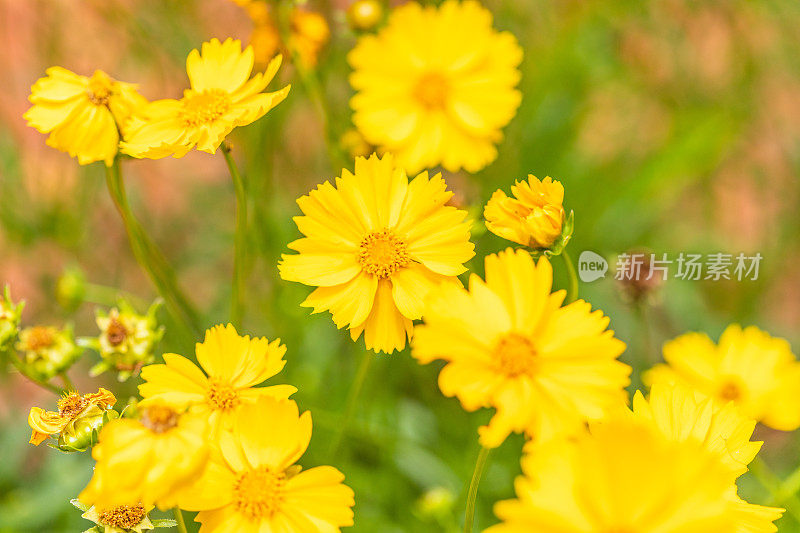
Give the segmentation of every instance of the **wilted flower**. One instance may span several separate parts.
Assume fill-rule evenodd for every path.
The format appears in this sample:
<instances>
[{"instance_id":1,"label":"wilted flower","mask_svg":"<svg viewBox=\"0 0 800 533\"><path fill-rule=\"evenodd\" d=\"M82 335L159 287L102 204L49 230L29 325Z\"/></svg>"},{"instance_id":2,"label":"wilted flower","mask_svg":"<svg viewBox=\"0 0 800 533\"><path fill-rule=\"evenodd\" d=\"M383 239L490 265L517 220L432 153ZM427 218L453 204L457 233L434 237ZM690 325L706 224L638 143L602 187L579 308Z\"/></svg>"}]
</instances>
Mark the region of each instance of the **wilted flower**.
<instances>
[{"instance_id":1,"label":"wilted flower","mask_svg":"<svg viewBox=\"0 0 800 533\"><path fill-rule=\"evenodd\" d=\"M22 311L24 307L24 302L14 303L11 299L10 292L10 288L7 284L4 289L3 297L0 300L0 354L13 343L19 333L19 327Z\"/></svg>"},{"instance_id":2,"label":"wilted flower","mask_svg":"<svg viewBox=\"0 0 800 533\"><path fill-rule=\"evenodd\" d=\"M346 13L349 24L352 29L362 31L367 31L372 29L380 23L384 15L383 3L379 0L355 0L348 8Z\"/></svg>"},{"instance_id":3,"label":"wilted flower","mask_svg":"<svg viewBox=\"0 0 800 533\"><path fill-rule=\"evenodd\" d=\"M82 349L77 346L74 339L71 327L66 327L62 329L50 326L36 326L23 329L19 334L19 338L15 348L22 353L22 361L28 373L34 377L43 381L47 381L53 377L67 370L82 355Z\"/></svg>"},{"instance_id":4,"label":"wilted flower","mask_svg":"<svg viewBox=\"0 0 800 533\"><path fill-rule=\"evenodd\" d=\"M135 85L116 81L103 72L98 70L90 77L81 76L61 67L47 68L47 76L39 79L32 87L29 99L33 106L22 116L28 121L28 125L43 133L49 133L47 144L74 157L83 165L103 160L107 166L111 165L117 152L120 139L119 131L125 133L128 119L148 102L137 91Z\"/></svg>"},{"instance_id":5,"label":"wilted flower","mask_svg":"<svg viewBox=\"0 0 800 533\"><path fill-rule=\"evenodd\" d=\"M118 416L112 408L116 402L114 395L106 389L100 388L97 393L93 393L82 395L76 392L69 392L58 401L58 411L45 411L38 407L32 407L29 414L28 421L32 431L30 443L38 446L50 436L58 437L58 448L64 451L83 451L96 442L96 434L106 422Z\"/></svg>"},{"instance_id":6,"label":"wilted flower","mask_svg":"<svg viewBox=\"0 0 800 533\"><path fill-rule=\"evenodd\" d=\"M143 365L152 363L155 359L154 348L164 335L164 327L158 324L156 314L161 304L158 300L151 305L146 314L140 315L127 301L121 300L118 308L113 308L107 313L98 309L96 320L100 333L98 337L80 339L80 344L92 348L100 354L102 361L90 369L90 375L95 376L109 370L117 370L119 380L123 381L139 371Z\"/></svg>"}]
</instances>

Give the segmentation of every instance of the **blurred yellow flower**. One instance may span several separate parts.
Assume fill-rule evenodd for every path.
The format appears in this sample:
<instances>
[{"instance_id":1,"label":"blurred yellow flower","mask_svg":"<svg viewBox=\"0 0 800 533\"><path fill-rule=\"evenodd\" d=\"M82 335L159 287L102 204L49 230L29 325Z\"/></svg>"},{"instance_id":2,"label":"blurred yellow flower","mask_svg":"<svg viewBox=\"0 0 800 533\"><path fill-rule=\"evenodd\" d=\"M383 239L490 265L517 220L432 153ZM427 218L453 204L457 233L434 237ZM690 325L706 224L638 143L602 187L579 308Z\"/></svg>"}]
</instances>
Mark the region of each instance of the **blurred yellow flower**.
<instances>
[{"instance_id":1,"label":"blurred yellow flower","mask_svg":"<svg viewBox=\"0 0 800 533\"><path fill-rule=\"evenodd\" d=\"M232 324L216 326L206 331L204 342L196 345L197 360L205 373L188 359L180 355L167 353L163 355L165 363L143 367L141 375L145 382L139 386L139 390L146 403L153 401L164 401L174 405L184 406L207 419L214 430L221 426L228 429L235 409L244 403L251 403L264 395L284 399L296 392L296 388L289 385L279 385L256 388L254 386L279 373L287 363L283 358L287 348L278 340L271 342L264 338L252 338L239 335Z\"/></svg>"},{"instance_id":2,"label":"blurred yellow flower","mask_svg":"<svg viewBox=\"0 0 800 533\"><path fill-rule=\"evenodd\" d=\"M147 405L140 405L137 419L122 418L112 421L105 425L99 435L99 443L92 448L92 456L96 462L92 479L78 498L81 502L105 509L111 508L137 501L146 506L156 505L163 510L174 506L177 491L196 478L205 465L208 454L208 425L205 417L188 413L164 403L152 403Z\"/></svg>"},{"instance_id":3,"label":"blurred yellow flower","mask_svg":"<svg viewBox=\"0 0 800 533\"><path fill-rule=\"evenodd\" d=\"M372 29L380 23L384 15L383 1L379 0L356 0L351 3L346 12L348 22L351 28L360 31L367 31Z\"/></svg>"},{"instance_id":4,"label":"blurred yellow flower","mask_svg":"<svg viewBox=\"0 0 800 533\"><path fill-rule=\"evenodd\" d=\"M306 451L311 437L312 423L309 411L300 415L296 402L265 397L252 404L244 405L236 412L233 432L225 432L220 452L211 455L203 475L179 497L180 508L199 512L195 520L201 523L200 533L225 530L240 533L291 531L306 532L339 532L340 528L353 524L354 493L343 483L344 475L332 466L315 467L304 471L296 463Z\"/></svg>"},{"instance_id":5,"label":"blurred yellow flower","mask_svg":"<svg viewBox=\"0 0 800 533\"><path fill-rule=\"evenodd\" d=\"M510 250L487 256L485 261L486 281L473 274L470 278L469 291L452 285L442 286L430 294L424 317L425 323L416 328L412 354L422 364L441 358L448 362L439 375L439 386L444 395L458 397L463 407L471 412L482 407L494 407L498 410L488 425L480 428L481 444L486 447L498 447L511 432L524 432L533 438L546 440L582 427L586 420L600 419L611 408L625 402L624 388L629 382L630 367L617 360L626 347L607 327L610 320L581 299L562 308L565 291L552 292L552 267L545 257L536 265L528 252Z\"/></svg>"},{"instance_id":6,"label":"blurred yellow flower","mask_svg":"<svg viewBox=\"0 0 800 533\"><path fill-rule=\"evenodd\" d=\"M125 505L99 510L95 507L91 507L82 514L82 517L95 523L102 529L102 533L143 533L143 531L156 529L149 517L149 512L154 507L150 506L146 507L140 503L135 505Z\"/></svg>"},{"instance_id":7,"label":"blurred yellow flower","mask_svg":"<svg viewBox=\"0 0 800 533\"><path fill-rule=\"evenodd\" d=\"M742 414L775 429L790 431L800 427L800 397L797 393L800 388L800 366L786 340L772 337L767 333L753 326L742 329L739 325L730 325L723 333L717 346L705 333L688 333L666 343L663 349L666 364L658 365L644 375L645 383L652 384L663 382L683 384L713 398L720 403L734 402Z\"/></svg>"},{"instance_id":8,"label":"blurred yellow flower","mask_svg":"<svg viewBox=\"0 0 800 533\"><path fill-rule=\"evenodd\" d=\"M386 25L375 35L362 36L347 58L354 70L349 81L357 93L350 102L354 112L353 120L368 142L398 157L398 164L411 173L441 165L449 171L466 170L474 173L492 162L497 156L496 143L502 139L501 129L514 117L522 96L515 88L520 78L518 67L522 60L522 50L511 32L496 32L492 27L492 14L475 1L447 0L437 8L409 2L393 10Z\"/></svg>"},{"instance_id":9,"label":"blurred yellow flower","mask_svg":"<svg viewBox=\"0 0 800 533\"><path fill-rule=\"evenodd\" d=\"M296 54L305 68L313 68L317 65L321 51L330 39L330 31L327 21L323 15L315 11L296 8L290 12L290 33L288 45Z\"/></svg>"},{"instance_id":10,"label":"blurred yellow flower","mask_svg":"<svg viewBox=\"0 0 800 533\"><path fill-rule=\"evenodd\" d=\"M58 435L60 445L69 447L74 450L85 448L90 444L92 431L99 430L103 423L103 418L117 401L114 395L104 388L99 388L98 392L82 395L76 392L69 392L57 401L58 412L46 411L38 407L32 407L29 413L28 422L33 431L29 442L37 446L47 439L50 435Z\"/></svg>"},{"instance_id":11,"label":"blurred yellow flower","mask_svg":"<svg viewBox=\"0 0 800 533\"><path fill-rule=\"evenodd\" d=\"M469 240L470 223L464 221L467 212L445 205L452 196L440 174L429 178L425 171L409 182L405 172L395 166L393 157L387 153L381 160L374 154L368 159L356 158L354 175L344 169L335 186L328 181L297 201L305 216L294 217L298 227L305 237L288 244L300 254L282 256L279 268L282 279L319 287L301 304L320 312L329 310L337 327L349 327L352 339L356 340L364 331L366 348L389 353L403 348L413 332L413 321L422 317L424 300L429 290L441 283L459 285L456 276L467 270L462 264L474 256L474 246Z\"/></svg>"},{"instance_id":12,"label":"blurred yellow flower","mask_svg":"<svg viewBox=\"0 0 800 533\"><path fill-rule=\"evenodd\" d=\"M46 144L79 159L79 164L83 165L103 160L107 166L111 165L117 152L120 139L119 131L126 132L128 119L148 102L137 91L135 85L116 81L103 72L98 70L90 77L81 76L61 67L52 67L46 70L47 76L39 79L32 87L29 100L33 105L23 116L29 125L42 133L50 133Z\"/></svg>"},{"instance_id":13,"label":"blurred yellow flower","mask_svg":"<svg viewBox=\"0 0 800 533\"><path fill-rule=\"evenodd\" d=\"M752 529L741 529L739 503L730 498L734 477L726 466L710 454L703 453L702 444L690 439L679 441L668 439L651 424L632 417L616 416L591 426L591 431L581 432L575 439L553 441L539 445L522 459L523 474L515 483L517 499L496 503L495 513L504 523L488 528L485 533L580 533L589 532L730 533L738 531L765 533L776 530L768 518Z\"/></svg>"},{"instance_id":14,"label":"blurred yellow flower","mask_svg":"<svg viewBox=\"0 0 800 533\"><path fill-rule=\"evenodd\" d=\"M513 198L508 197L503 190L496 190L483 210L487 228L498 236L531 248L549 248L561 234L565 214L563 206L564 189L561 183L549 177L540 180L530 174L527 181L517 182L511 188Z\"/></svg>"},{"instance_id":15,"label":"blurred yellow flower","mask_svg":"<svg viewBox=\"0 0 800 533\"><path fill-rule=\"evenodd\" d=\"M125 142L121 143L122 152L138 158L182 157L193 148L213 154L225 138L234 128L249 124L260 118L286 98L290 85L276 92L262 92L276 74L281 62L280 55L272 60L264 73L258 73L250 79L254 61L254 53L251 46L242 51L240 41L228 38L223 44L217 38L202 44L202 52L195 49L188 55L186 67L191 86L180 100L168 99L154 101L143 108L142 113L131 120Z\"/></svg>"}]
</instances>

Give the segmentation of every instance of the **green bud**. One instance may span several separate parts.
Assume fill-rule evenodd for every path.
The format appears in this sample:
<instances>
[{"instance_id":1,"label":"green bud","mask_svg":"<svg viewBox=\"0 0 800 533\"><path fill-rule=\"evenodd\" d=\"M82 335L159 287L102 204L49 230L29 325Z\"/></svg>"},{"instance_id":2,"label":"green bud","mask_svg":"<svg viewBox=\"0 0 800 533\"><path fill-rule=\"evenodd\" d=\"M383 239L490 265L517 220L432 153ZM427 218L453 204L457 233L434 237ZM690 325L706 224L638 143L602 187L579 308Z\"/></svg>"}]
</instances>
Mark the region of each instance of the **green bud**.
<instances>
[{"instance_id":1,"label":"green bud","mask_svg":"<svg viewBox=\"0 0 800 533\"><path fill-rule=\"evenodd\" d=\"M10 346L14 341L19 333L19 327L22 311L24 307L24 301L16 304L11 300L10 293L10 288L7 284L4 289L3 297L0 300L0 352L2 352Z\"/></svg>"},{"instance_id":2,"label":"green bud","mask_svg":"<svg viewBox=\"0 0 800 533\"><path fill-rule=\"evenodd\" d=\"M23 354L22 359L27 371L33 376L43 381L48 381L53 377L67 370L82 355L82 350L76 345L71 328L67 327L60 329L50 326L36 326L23 329L19 334L19 339L16 345L17 350Z\"/></svg>"},{"instance_id":3,"label":"green bud","mask_svg":"<svg viewBox=\"0 0 800 533\"><path fill-rule=\"evenodd\" d=\"M112 409L104 409L97 405L91 404L86 407L79 415L66 426L59 436L57 448L63 451L69 452L84 451L98 442L97 436L100 430L108 421L118 418L119 414Z\"/></svg>"},{"instance_id":4,"label":"green bud","mask_svg":"<svg viewBox=\"0 0 800 533\"><path fill-rule=\"evenodd\" d=\"M451 490L443 487L436 487L426 491L415 503L414 509L417 515L422 519L426 521L441 521L445 518L451 515L455 501L455 496Z\"/></svg>"},{"instance_id":5,"label":"green bud","mask_svg":"<svg viewBox=\"0 0 800 533\"><path fill-rule=\"evenodd\" d=\"M56 297L58 302L66 311L71 312L75 311L84 301L86 295L87 287L86 278L82 270L76 267L67 267L59 278L56 285Z\"/></svg>"}]
</instances>

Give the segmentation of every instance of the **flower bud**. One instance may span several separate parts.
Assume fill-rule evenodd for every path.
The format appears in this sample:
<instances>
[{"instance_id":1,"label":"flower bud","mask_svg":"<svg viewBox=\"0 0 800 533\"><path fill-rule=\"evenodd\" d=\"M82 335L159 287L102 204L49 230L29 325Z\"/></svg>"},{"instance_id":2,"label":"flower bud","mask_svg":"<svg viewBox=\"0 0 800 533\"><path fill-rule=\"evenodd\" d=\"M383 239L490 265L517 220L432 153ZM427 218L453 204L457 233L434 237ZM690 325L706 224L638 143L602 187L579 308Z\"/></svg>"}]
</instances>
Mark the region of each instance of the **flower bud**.
<instances>
[{"instance_id":1,"label":"flower bud","mask_svg":"<svg viewBox=\"0 0 800 533\"><path fill-rule=\"evenodd\" d=\"M2 352L12 344L19 333L19 324L21 319L21 315L24 305L24 301L16 304L10 299L10 287L6 284L3 295L0 299L0 352Z\"/></svg>"},{"instance_id":2,"label":"flower bud","mask_svg":"<svg viewBox=\"0 0 800 533\"><path fill-rule=\"evenodd\" d=\"M56 297L59 304L64 309L69 312L75 311L84 301L86 294L86 278L82 270L78 268L72 267L64 270L57 282L56 289Z\"/></svg>"},{"instance_id":3,"label":"flower bud","mask_svg":"<svg viewBox=\"0 0 800 533\"><path fill-rule=\"evenodd\" d=\"M118 418L118 414L111 407L117 402L112 393L104 389L100 388L97 393L82 395L76 392L71 392L62 397L58 402L58 411L45 411L38 407L31 408L28 420L32 433L29 443L38 445L50 436L57 437L58 443L57 448L66 452L83 451L97 442L97 435L102 426L110 420Z\"/></svg>"},{"instance_id":4,"label":"flower bud","mask_svg":"<svg viewBox=\"0 0 800 533\"><path fill-rule=\"evenodd\" d=\"M360 31L368 31L372 29L380 23L384 15L383 3L378 0L355 0L347 10L347 19L352 29Z\"/></svg>"},{"instance_id":5,"label":"flower bud","mask_svg":"<svg viewBox=\"0 0 800 533\"><path fill-rule=\"evenodd\" d=\"M43 381L47 381L70 368L83 352L75 343L71 327L60 329L50 326L34 326L22 330L19 334L19 338L15 348L22 353L22 359L28 373L34 377Z\"/></svg>"},{"instance_id":6,"label":"flower bud","mask_svg":"<svg viewBox=\"0 0 800 533\"><path fill-rule=\"evenodd\" d=\"M317 65L320 53L330 38L330 31L327 21L323 15L314 11L296 8L291 11L290 18L291 32L288 45L298 55L300 60L306 68L313 68Z\"/></svg>"},{"instance_id":7,"label":"flower bud","mask_svg":"<svg viewBox=\"0 0 800 533\"><path fill-rule=\"evenodd\" d=\"M425 492L415 503L415 513L422 519L426 521L439 521L451 515L455 501L455 496L451 490L443 487L435 487Z\"/></svg>"}]
</instances>

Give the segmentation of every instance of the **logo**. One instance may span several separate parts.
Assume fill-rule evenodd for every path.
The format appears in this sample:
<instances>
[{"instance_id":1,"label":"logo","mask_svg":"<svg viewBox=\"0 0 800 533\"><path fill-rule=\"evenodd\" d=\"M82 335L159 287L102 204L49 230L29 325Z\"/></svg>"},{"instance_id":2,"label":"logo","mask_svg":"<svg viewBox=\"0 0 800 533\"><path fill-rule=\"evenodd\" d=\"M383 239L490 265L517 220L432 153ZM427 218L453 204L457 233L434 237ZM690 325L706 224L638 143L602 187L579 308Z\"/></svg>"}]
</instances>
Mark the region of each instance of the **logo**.
<instances>
[{"instance_id":1,"label":"logo","mask_svg":"<svg viewBox=\"0 0 800 533\"><path fill-rule=\"evenodd\" d=\"M582 281L588 283L605 277L609 267L606 259L597 253L587 250L580 253L578 264L579 276Z\"/></svg>"}]
</instances>

